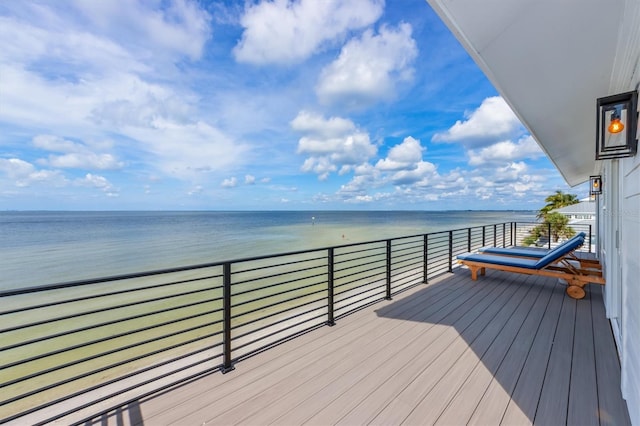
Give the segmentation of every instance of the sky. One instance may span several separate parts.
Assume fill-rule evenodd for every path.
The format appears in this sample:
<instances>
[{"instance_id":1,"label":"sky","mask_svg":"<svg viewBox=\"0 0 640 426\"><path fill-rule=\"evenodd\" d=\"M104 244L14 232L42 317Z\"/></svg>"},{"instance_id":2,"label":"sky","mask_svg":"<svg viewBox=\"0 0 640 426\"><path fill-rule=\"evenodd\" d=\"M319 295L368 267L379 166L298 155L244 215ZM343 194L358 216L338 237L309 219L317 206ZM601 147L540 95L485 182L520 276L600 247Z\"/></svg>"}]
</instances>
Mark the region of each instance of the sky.
<instances>
[{"instance_id":1,"label":"sky","mask_svg":"<svg viewBox=\"0 0 640 426\"><path fill-rule=\"evenodd\" d=\"M389 210L540 209L546 196L559 189L586 197L586 185L570 188L475 63L424 0L280 0L264 1L114 0L20 1L0 2L0 174L0 210Z\"/></svg>"}]
</instances>

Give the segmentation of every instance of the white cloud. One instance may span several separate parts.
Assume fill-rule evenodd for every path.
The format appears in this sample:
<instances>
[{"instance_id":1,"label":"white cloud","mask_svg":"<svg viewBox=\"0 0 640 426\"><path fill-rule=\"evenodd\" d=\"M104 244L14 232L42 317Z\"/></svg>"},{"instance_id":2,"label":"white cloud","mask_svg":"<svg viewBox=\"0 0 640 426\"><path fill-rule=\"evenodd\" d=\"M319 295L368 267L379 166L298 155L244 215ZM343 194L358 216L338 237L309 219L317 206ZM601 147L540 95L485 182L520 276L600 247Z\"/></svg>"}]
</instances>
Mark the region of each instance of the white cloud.
<instances>
[{"instance_id":1,"label":"white cloud","mask_svg":"<svg viewBox=\"0 0 640 426\"><path fill-rule=\"evenodd\" d=\"M479 107L474 111L470 113L464 121L458 120L453 126L443 133L438 133L431 139L435 142L459 142L469 148L479 147L521 135L524 130L520 122L503 98L499 97L490 97L485 99Z\"/></svg>"},{"instance_id":2,"label":"white cloud","mask_svg":"<svg viewBox=\"0 0 640 426\"><path fill-rule=\"evenodd\" d=\"M375 166L368 163L362 164L354 168L354 177L346 184L342 185L336 195L345 200L364 199L359 197L365 197L371 190L390 186L396 191L409 191L413 188L428 187L432 185L434 180L441 179L437 172L437 167L432 163L423 160L422 156L423 148L418 140L409 136L400 143L391 148L387 157L378 161ZM384 193L380 191L374 198L378 202ZM389 198L388 194L383 198Z\"/></svg>"},{"instance_id":3,"label":"white cloud","mask_svg":"<svg viewBox=\"0 0 640 426\"><path fill-rule=\"evenodd\" d=\"M14 5L13 17L0 17L0 40L13 47L0 50L3 107L0 111L0 121L28 130L34 137L43 132L62 135L84 142L34 140L34 147L59 153L42 158L38 162L49 167L101 170L122 168L125 164L118 159L118 149L134 156L133 162L151 171L158 170L172 177L188 180L198 180L209 174L246 160L247 147L197 115L199 96L188 89L181 71L171 65L186 58L197 59L210 35L209 15L193 1L179 0L164 2L161 8L157 2L115 0L111 2L79 1L64 6L65 11L57 9L58 3ZM101 140L117 140L121 144L106 150L94 142Z\"/></svg>"},{"instance_id":4,"label":"white cloud","mask_svg":"<svg viewBox=\"0 0 640 426\"><path fill-rule=\"evenodd\" d=\"M529 170L529 166L525 162L522 161L510 163L504 166L496 168L492 178L492 180L495 184L506 183L512 183L517 181Z\"/></svg>"},{"instance_id":5,"label":"white cloud","mask_svg":"<svg viewBox=\"0 0 640 426\"><path fill-rule=\"evenodd\" d=\"M51 135L38 135L33 140L33 145L38 148L49 151L60 152L65 153L62 155L51 155L46 159L39 160L39 163L58 168L96 169L101 170L115 169L123 167L123 163L118 161L112 154L92 152L88 146L70 141Z\"/></svg>"},{"instance_id":6,"label":"white cloud","mask_svg":"<svg viewBox=\"0 0 640 426\"><path fill-rule=\"evenodd\" d=\"M156 8L157 3L143 0L112 0L108 1L74 0L74 5L90 22L94 30L110 38L116 39L123 43L129 43L138 45L140 51L153 51L187 56L192 59L198 59L201 55L205 44L211 35L210 24L211 18L205 10L199 7L198 2L185 0L171 0L166 3L166 7Z\"/></svg>"},{"instance_id":7,"label":"white cloud","mask_svg":"<svg viewBox=\"0 0 640 426\"><path fill-rule=\"evenodd\" d=\"M388 172L387 177L388 181L394 185L409 185L422 182L423 184L433 176L436 172L436 166L429 162L423 160L422 154L424 149L418 140L409 136L404 139L403 142L391 148L387 157L378 161L375 168L383 172Z\"/></svg>"},{"instance_id":8,"label":"white cloud","mask_svg":"<svg viewBox=\"0 0 640 426\"><path fill-rule=\"evenodd\" d=\"M35 67L31 72L53 75L58 80L74 82L76 74L83 73L97 75L112 71L128 72L149 70L149 66L139 59L124 47L110 39L88 31L82 28L82 24L66 17L62 18L62 14L45 6L40 7L39 13L34 12L35 6L27 6L24 16L0 17L0 40L11 40L0 53L0 62L7 64L30 64L36 61L40 67Z\"/></svg>"},{"instance_id":9,"label":"white cloud","mask_svg":"<svg viewBox=\"0 0 640 426\"><path fill-rule=\"evenodd\" d=\"M191 196L196 195L202 193L204 188L200 185L197 185L191 189L187 192L187 195Z\"/></svg>"},{"instance_id":10,"label":"white cloud","mask_svg":"<svg viewBox=\"0 0 640 426\"><path fill-rule=\"evenodd\" d=\"M410 170L401 170L394 173L391 177L391 182L395 185L408 185L416 183L422 183L423 185L427 185L430 178L436 174L436 166L429 162L422 161L417 163L414 169Z\"/></svg>"},{"instance_id":11,"label":"white cloud","mask_svg":"<svg viewBox=\"0 0 640 426\"><path fill-rule=\"evenodd\" d=\"M507 163L518 160L538 158L545 155L531 135L521 138L517 143L510 141L504 141L476 150L469 150L468 154L470 158L469 165L476 166L486 165L490 166Z\"/></svg>"},{"instance_id":12,"label":"white cloud","mask_svg":"<svg viewBox=\"0 0 640 426\"><path fill-rule=\"evenodd\" d=\"M377 148L370 140L369 135L365 132L358 130L352 121L335 117L326 119L321 116L302 111L291 123L292 128L307 134L299 139L297 152L308 156L302 167L302 171L316 173L321 180L327 179L330 173L338 171L342 174L346 173L355 167L363 163L376 154Z\"/></svg>"},{"instance_id":13,"label":"white cloud","mask_svg":"<svg viewBox=\"0 0 640 426\"><path fill-rule=\"evenodd\" d=\"M360 38L355 38L351 40L343 47L339 57L322 71L316 90L318 96L321 102L326 104L345 103L351 106L360 106L370 104L376 101L392 99L398 91L396 87L399 82L411 80L414 72L412 65L418 53L415 40L411 37L412 29L408 23L402 23L396 29L385 26L381 27L379 34L375 35L372 30L365 31Z\"/></svg>"},{"instance_id":14,"label":"white cloud","mask_svg":"<svg viewBox=\"0 0 640 426\"><path fill-rule=\"evenodd\" d=\"M224 179L222 183L221 184L222 187L229 188L233 188L237 186L238 182L237 178L236 177L232 177L230 178Z\"/></svg>"},{"instance_id":15,"label":"white cloud","mask_svg":"<svg viewBox=\"0 0 640 426\"><path fill-rule=\"evenodd\" d=\"M255 184L256 180L255 176L251 175L245 175L245 184L250 185L251 185Z\"/></svg>"},{"instance_id":16,"label":"white cloud","mask_svg":"<svg viewBox=\"0 0 640 426\"><path fill-rule=\"evenodd\" d=\"M200 179L209 174L229 167L244 161L247 148L244 144L237 143L222 132L205 122L199 122L183 124L170 121L157 120L152 127L130 127L123 129L122 133L139 142L139 147L145 150L152 155L148 160L155 167L172 177L189 180Z\"/></svg>"},{"instance_id":17,"label":"white cloud","mask_svg":"<svg viewBox=\"0 0 640 426\"><path fill-rule=\"evenodd\" d=\"M96 169L101 170L106 170L119 168L123 167L123 163L117 161L113 155L109 154L81 153L73 153L69 154L54 156L52 155L44 162L52 167L61 168Z\"/></svg>"},{"instance_id":18,"label":"white cloud","mask_svg":"<svg viewBox=\"0 0 640 426\"><path fill-rule=\"evenodd\" d=\"M110 197L114 197L118 196L118 191L105 177L98 175L87 173L83 178L76 180L77 185L86 186L97 188L103 191L106 195Z\"/></svg>"},{"instance_id":19,"label":"white cloud","mask_svg":"<svg viewBox=\"0 0 640 426\"><path fill-rule=\"evenodd\" d=\"M373 197L374 201L383 201L391 205L395 203L412 204L448 200L452 203L460 203L491 200L492 205L508 205L515 199L525 199L533 193L537 193L548 179L544 174L539 174L523 161L504 161L487 168L455 169L442 174L438 173L437 166L417 156L418 151L415 146L415 139L409 137L391 149L387 158L378 161L375 166L367 163L354 169L354 176L336 192L335 199L346 202L361 203ZM526 137L521 142L525 146L531 143ZM466 204L456 204L460 209Z\"/></svg>"},{"instance_id":20,"label":"white cloud","mask_svg":"<svg viewBox=\"0 0 640 426\"><path fill-rule=\"evenodd\" d=\"M388 171L403 170L409 168L413 168L416 164L422 160L422 154L423 148L419 141L409 136L402 143L391 148L387 157L387 158L379 160L376 166L379 170Z\"/></svg>"},{"instance_id":21,"label":"white cloud","mask_svg":"<svg viewBox=\"0 0 640 426\"><path fill-rule=\"evenodd\" d=\"M326 119L320 115L307 112L303 110L299 112L295 119L291 121L291 125L292 129L302 133L311 133L325 138L338 137L346 133L353 132L356 128L355 124L350 120L338 117L332 117Z\"/></svg>"},{"instance_id":22,"label":"white cloud","mask_svg":"<svg viewBox=\"0 0 640 426\"><path fill-rule=\"evenodd\" d=\"M17 158L4 159L0 158L0 171L4 172L9 178L14 179L18 179L26 177L35 172L35 167L30 163Z\"/></svg>"},{"instance_id":23,"label":"white cloud","mask_svg":"<svg viewBox=\"0 0 640 426\"><path fill-rule=\"evenodd\" d=\"M12 180L14 185L18 187L28 187L39 183L54 187L66 185L67 181L60 171L52 170L39 170L32 164L26 161L16 158L12 158L6 159L0 158L0 172L4 173L8 178Z\"/></svg>"},{"instance_id":24,"label":"white cloud","mask_svg":"<svg viewBox=\"0 0 640 426\"><path fill-rule=\"evenodd\" d=\"M248 3L240 22L244 29L242 37L234 49L234 55L237 61L257 64L280 63L295 63L304 60L326 45L341 39L350 31L366 27L377 21L382 14L384 6L384 0L277 0L273 1L262 1L256 4Z\"/></svg>"},{"instance_id":25,"label":"white cloud","mask_svg":"<svg viewBox=\"0 0 640 426\"><path fill-rule=\"evenodd\" d=\"M195 111L193 105L196 101L195 97L188 93L181 93L170 87L148 82L133 74L106 76L99 86L94 86L92 92L87 94L92 100L91 109L86 112L87 118L92 122L107 128L113 128L122 129L128 126L143 127L153 127L157 121L174 121L180 123L188 123Z\"/></svg>"}]
</instances>

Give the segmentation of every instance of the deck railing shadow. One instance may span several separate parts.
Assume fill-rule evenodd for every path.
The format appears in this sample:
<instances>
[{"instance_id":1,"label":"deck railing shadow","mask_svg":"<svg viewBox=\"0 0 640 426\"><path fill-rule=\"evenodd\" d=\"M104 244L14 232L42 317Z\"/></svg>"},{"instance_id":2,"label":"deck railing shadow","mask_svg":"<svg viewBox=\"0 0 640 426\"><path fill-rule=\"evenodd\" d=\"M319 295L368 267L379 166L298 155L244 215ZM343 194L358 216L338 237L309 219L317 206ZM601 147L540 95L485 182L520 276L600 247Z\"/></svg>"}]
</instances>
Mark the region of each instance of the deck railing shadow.
<instances>
[{"instance_id":1,"label":"deck railing shadow","mask_svg":"<svg viewBox=\"0 0 640 426\"><path fill-rule=\"evenodd\" d=\"M426 308L420 311L402 310L393 302L376 310L377 316L428 324L420 338L421 353L412 361L413 376L409 385L393 398L417 406L405 420L409 424L420 422L424 424L462 422L474 424L629 424L626 406L620 394L620 371L610 326L605 316L601 287L597 285L587 285L587 296L579 301L565 295L565 284L556 279L493 271L473 282L467 269L457 269L455 273L412 294L412 298L423 301ZM443 299L443 287L457 293ZM385 410L393 411L395 401L390 401ZM384 418L384 410L376 420Z\"/></svg>"},{"instance_id":2,"label":"deck railing shadow","mask_svg":"<svg viewBox=\"0 0 640 426\"><path fill-rule=\"evenodd\" d=\"M4 388L0 401L0 420L36 424L57 421L81 421L192 379L214 372L230 372L241 361L297 336L334 322L440 275L454 271L456 255L485 245L504 246L520 244L532 224L506 222L501 223L309 250L72 282L38 286L0 292L0 387Z\"/></svg>"}]
</instances>

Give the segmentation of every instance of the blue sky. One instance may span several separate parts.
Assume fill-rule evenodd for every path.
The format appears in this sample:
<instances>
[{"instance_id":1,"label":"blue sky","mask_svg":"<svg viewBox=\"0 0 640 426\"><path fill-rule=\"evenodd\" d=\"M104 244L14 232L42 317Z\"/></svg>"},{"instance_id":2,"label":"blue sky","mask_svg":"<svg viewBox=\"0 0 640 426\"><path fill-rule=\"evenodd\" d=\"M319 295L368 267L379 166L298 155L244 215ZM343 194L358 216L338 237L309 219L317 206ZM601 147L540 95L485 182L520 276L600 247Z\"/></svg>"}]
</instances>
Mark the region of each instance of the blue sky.
<instances>
[{"instance_id":1,"label":"blue sky","mask_svg":"<svg viewBox=\"0 0 640 426\"><path fill-rule=\"evenodd\" d=\"M173 0L43 1L0 2L0 202L0 209L132 210L143 209L282 210L317 209L381 210L396 209L539 209L547 195L558 189L586 196L586 186L570 189L487 79L424 0L290 0L234 2Z\"/></svg>"}]
</instances>

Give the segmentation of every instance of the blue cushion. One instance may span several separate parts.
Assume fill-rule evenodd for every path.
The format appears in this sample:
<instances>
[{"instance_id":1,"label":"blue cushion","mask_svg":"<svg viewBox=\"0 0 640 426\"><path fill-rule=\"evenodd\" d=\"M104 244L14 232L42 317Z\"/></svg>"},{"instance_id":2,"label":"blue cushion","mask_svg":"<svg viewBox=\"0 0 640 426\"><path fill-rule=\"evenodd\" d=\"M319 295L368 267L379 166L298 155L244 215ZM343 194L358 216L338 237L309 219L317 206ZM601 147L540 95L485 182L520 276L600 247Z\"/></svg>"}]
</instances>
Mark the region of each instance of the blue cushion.
<instances>
[{"instance_id":1,"label":"blue cushion","mask_svg":"<svg viewBox=\"0 0 640 426\"><path fill-rule=\"evenodd\" d=\"M579 238L573 239L564 244L559 246L552 250L545 256L537 261L536 265L536 269L541 269L543 268L583 245L584 241L584 236Z\"/></svg>"},{"instance_id":2,"label":"blue cushion","mask_svg":"<svg viewBox=\"0 0 640 426\"><path fill-rule=\"evenodd\" d=\"M517 256L530 257L541 258L545 256L550 251L543 249L537 249L518 247L507 248L491 247L486 247L478 250L482 253L493 254L497 254Z\"/></svg>"},{"instance_id":3,"label":"blue cushion","mask_svg":"<svg viewBox=\"0 0 640 426\"><path fill-rule=\"evenodd\" d=\"M586 235L583 231L573 237L552 250L539 249L535 248L517 247L508 248L490 247L485 247L478 250L481 252L507 255L524 256L538 258L542 258L553 251L563 246L572 244L576 240L582 239L583 241Z\"/></svg>"},{"instance_id":4,"label":"blue cushion","mask_svg":"<svg viewBox=\"0 0 640 426\"><path fill-rule=\"evenodd\" d=\"M483 254L466 253L457 256L457 259L462 260L474 261L499 265L506 266L512 266L532 269L536 269L536 260L523 258L509 257L493 255Z\"/></svg>"}]
</instances>

